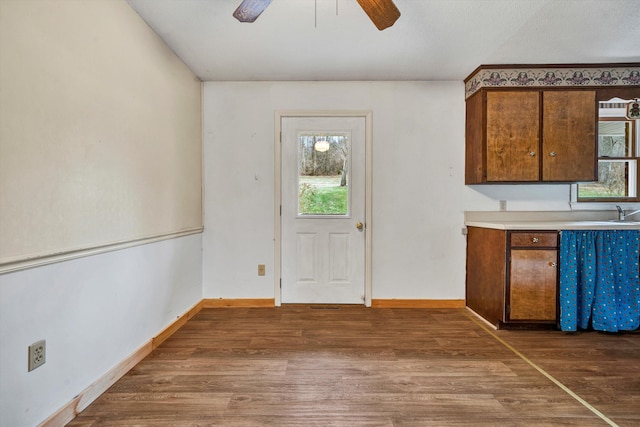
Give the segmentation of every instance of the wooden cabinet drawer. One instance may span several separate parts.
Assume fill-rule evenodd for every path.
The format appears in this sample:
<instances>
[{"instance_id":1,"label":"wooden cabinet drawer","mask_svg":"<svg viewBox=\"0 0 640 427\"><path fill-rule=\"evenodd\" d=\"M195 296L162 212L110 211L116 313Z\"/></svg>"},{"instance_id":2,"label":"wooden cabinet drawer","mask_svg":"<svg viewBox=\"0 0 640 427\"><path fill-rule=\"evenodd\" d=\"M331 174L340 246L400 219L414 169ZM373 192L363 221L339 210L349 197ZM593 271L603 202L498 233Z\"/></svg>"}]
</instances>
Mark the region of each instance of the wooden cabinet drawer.
<instances>
[{"instance_id":1,"label":"wooden cabinet drawer","mask_svg":"<svg viewBox=\"0 0 640 427\"><path fill-rule=\"evenodd\" d=\"M510 247L551 247L553 248L557 247L558 240L558 234L555 232L512 232L510 235Z\"/></svg>"}]
</instances>

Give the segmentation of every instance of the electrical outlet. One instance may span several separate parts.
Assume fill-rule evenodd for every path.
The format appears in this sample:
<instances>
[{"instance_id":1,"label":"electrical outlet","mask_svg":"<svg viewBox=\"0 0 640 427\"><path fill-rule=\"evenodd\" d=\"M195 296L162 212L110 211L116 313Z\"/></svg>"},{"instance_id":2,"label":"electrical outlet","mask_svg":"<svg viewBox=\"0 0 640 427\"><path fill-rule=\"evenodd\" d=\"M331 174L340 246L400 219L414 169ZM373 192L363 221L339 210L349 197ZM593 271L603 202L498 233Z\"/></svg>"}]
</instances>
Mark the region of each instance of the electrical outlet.
<instances>
[{"instance_id":1,"label":"electrical outlet","mask_svg":"<svg viewBox=\"0 0 640 427\"><path fill-rule=\"evenodd\" d=\"M265 268L265 264L259 264L258 267L258 275L261 276L265 276L266 273Z\"/></svg>"},{"instance_id":2,"label":"electrical outlet","mask_svg":"<svg viewBox=\"0 0 640 427\"><path fill-rule=\"evenodd\" d=\"M28 352L29 356L28 365L28 371L31 371L43 365L46 361L46 340L41 340L36 342L29 346Z\"/></svg>"},{"instance_id":3,"label":"electrical outlet","mask_svg":"<svg viewBox=\"0 0 640 427\"><path fill-rule=\"evenodd\" d=\"M505 200L500 200L499 207L500 205L500 211L506 211L507 209L507 201Z\"/></svg>"}]
</instances>

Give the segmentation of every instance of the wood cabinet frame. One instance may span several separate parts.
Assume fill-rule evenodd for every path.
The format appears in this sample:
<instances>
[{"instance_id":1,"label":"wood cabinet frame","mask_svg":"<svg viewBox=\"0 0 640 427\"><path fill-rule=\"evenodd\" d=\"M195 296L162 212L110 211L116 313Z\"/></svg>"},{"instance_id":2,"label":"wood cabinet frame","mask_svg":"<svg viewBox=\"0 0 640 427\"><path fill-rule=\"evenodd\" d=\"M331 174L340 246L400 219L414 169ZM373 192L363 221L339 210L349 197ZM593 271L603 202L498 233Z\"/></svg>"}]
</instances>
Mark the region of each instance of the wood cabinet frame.
<instances>
[{"instance_id":1,"label":"wood cabinet frame","mask_svg":"<svg viewBox=\"0 0 640 427\"><path fill-rule=\"evenodd\" d=\"M466 287L466 306L500 329L535 328L557 328L558 310L558 232L553 230L535 231L518 230L511 231L474 227L468 227ZM512 276L513 250L519 255L536 255L544 252L547 258L534 259L532 266L532 274L547 274L540 269L553 268L552 276L546 276L543 294L545 308L539 309L535 306L539 301L524 301L528 297L536 298L532 289L541 283L535 275L529 282L526 277L518 278L519 294L514 293L514 283ZM520 305L515 308L517 315L512 315L515 303ZM543 265L552 260L556 266ZM530 317L522 313L534 313ZM514 295L521 299L515 301ZM539 241L533 242L534 236ZM532 242L526 242L530 237Z\"/></svg>"}]
</instances>

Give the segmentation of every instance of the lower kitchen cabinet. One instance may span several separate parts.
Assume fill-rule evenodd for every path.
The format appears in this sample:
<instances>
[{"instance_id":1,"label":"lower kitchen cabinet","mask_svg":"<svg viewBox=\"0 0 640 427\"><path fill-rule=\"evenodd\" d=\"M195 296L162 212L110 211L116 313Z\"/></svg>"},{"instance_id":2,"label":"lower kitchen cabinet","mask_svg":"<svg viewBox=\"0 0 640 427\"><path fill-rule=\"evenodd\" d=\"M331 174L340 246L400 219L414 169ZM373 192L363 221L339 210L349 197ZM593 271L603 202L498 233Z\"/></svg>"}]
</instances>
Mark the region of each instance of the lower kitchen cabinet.
<instances>
[{"instance_id":1,"label":"lower kitchen cabinet","mask_svg":"<svg viewBox=\"0 0 640 427\"><path fill-rule=\"evenodd\" d=\"M557 324L558 254L558 231L509 231L468 226L467 249L466 303L468 307L498 328L553 327Z\"/></svg>"}]
</instances>

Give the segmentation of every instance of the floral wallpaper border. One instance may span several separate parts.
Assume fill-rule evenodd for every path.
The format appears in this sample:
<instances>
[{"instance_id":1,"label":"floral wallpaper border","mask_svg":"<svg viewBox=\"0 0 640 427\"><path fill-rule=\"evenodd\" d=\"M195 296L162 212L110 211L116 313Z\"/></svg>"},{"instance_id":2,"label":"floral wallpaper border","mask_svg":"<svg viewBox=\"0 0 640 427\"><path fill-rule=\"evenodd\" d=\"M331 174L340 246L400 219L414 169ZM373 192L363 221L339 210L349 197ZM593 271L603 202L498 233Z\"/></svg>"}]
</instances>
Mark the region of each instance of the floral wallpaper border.
<instances>
[{"instance_id":1,"label":"floral wallpaper border","mask_svg":"<svg viewBox=\"0 0 640 427\"><path fill-rule=\"evenodd\" d=\"M480 69L465 83L465 99L469 97L482 88L489 87L557 87L624 86L640 86L640 63L638 67L579 67L581 66L563 68L559 67L548 67L540 68L530 67L498 69L494 68Z\"/></svg>"}]
</instances>

